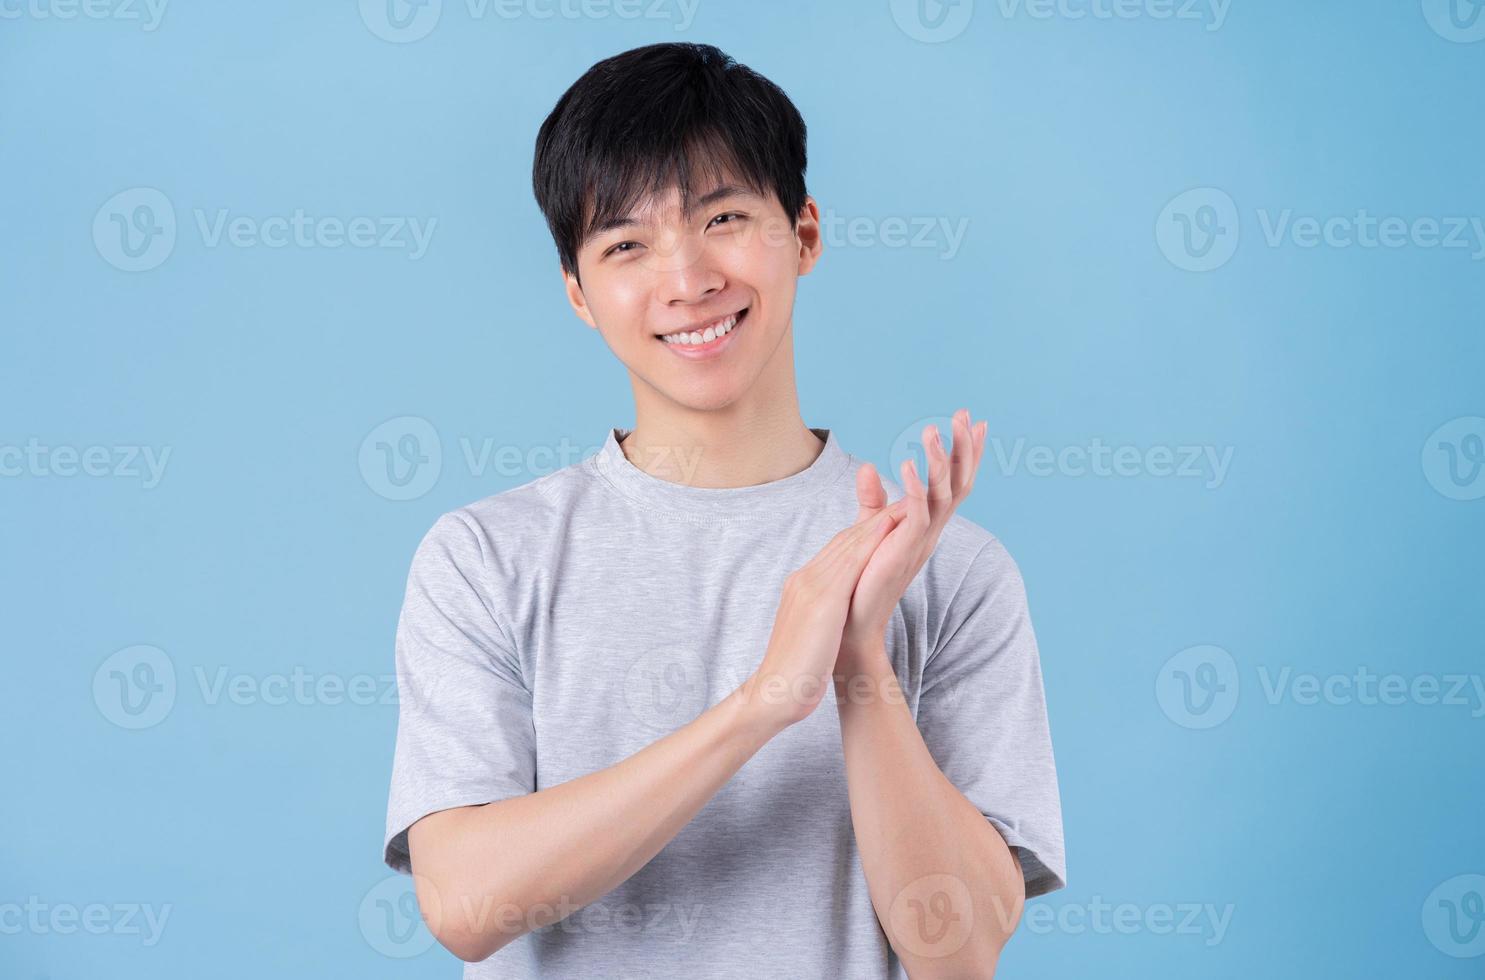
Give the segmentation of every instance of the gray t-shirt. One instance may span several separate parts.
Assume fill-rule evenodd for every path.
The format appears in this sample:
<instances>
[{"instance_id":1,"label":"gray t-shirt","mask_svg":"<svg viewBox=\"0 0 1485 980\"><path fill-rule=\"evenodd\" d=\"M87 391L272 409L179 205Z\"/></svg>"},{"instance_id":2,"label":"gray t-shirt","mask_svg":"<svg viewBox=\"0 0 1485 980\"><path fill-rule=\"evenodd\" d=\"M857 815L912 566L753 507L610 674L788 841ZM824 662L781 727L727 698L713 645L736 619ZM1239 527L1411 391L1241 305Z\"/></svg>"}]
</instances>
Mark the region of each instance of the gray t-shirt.
<instances>
[{"instance_id":1,"label":"gray t-shirt","mask_svg":"<svg viewBox=\"0 0 1485 980\"><path fill-rule=\"evenodd\" d=\"M536 792L617 763L721 701L756 669L767 646L784 579L857 518L854 472L863 462L843 451L830 429L814 429L826 446L810 467L780 480L744 488L702 488L661 480L632 464L618 444L629 430L609 429L601 449L577 463L441 516L415 552L395 641L401 700L383 857L397 871L410 872L406 828L428 813ZM835 694L829 689L813 714L767 742L649 863L605 896L508 944L487 960L465 967L465 978L605 980L786 977L905 980L876 917L853 835ZM1030 897L1065 885L1060 803L1038 654L1020 571L998 538L956 513L892 616L887 649L926 745L944 773L1019 852ZM890 499L901 497L901 486L883 477Z\"/></svg>"}]
</instances>

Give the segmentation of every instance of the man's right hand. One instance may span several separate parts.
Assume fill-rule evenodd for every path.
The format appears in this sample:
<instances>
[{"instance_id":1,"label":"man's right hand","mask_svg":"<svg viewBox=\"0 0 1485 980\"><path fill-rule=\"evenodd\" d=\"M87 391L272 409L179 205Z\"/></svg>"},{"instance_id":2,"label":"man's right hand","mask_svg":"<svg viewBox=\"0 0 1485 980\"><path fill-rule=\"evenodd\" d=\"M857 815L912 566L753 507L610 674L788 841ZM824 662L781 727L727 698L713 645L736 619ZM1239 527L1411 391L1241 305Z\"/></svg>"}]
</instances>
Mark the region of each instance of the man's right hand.
<instances>
[{"instance_id":1,"label":"man's right hand","mask_svg":"<svg viewBox=\"0 0 1485 980\"><path fill-rule=\"evenodd\" d=\"M785 579L774 626L762 663L741 688L742 701L781 730L808 717L822 700L825 689L831 684L852 595L864 568L878 545L905 514L905 502L901 500L836 534L817 555Z\"/></svg>"}]
</instances>

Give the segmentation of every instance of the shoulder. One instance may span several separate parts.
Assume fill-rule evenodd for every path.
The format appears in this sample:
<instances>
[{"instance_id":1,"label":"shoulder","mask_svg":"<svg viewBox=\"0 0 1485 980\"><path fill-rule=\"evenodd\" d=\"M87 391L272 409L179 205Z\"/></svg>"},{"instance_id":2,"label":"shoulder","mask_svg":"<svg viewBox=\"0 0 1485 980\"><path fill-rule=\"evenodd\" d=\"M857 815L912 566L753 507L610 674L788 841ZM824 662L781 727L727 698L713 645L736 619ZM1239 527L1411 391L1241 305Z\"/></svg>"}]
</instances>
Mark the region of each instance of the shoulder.
<instances>
[{"instance_id":1,"label":"shoulder","mask_svg":"<svg viewBox=\"0 0 1485 980\"><path fill-rule=\"evenodd\" d=\"M556 539L558 530L586 494L591 493L594 479L589 457L516 486L451 509L438 516L421 540L417 552L437 551L489 565L504 557L519 555L531 556Z\"/></svg>"}]
</instances>

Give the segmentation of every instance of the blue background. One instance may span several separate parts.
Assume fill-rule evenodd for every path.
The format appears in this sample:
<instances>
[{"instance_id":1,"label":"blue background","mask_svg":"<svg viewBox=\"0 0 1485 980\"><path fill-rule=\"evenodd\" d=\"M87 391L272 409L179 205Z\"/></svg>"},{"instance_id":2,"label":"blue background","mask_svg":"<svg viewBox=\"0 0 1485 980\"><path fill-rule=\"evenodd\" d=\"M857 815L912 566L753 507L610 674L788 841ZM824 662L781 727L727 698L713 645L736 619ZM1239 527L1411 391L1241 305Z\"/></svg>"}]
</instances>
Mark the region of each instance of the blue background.
<instances>
[{"instance_id":1,"label":"blue background","mask_svg":"<svg viewBox=\"0 0 1485 980\"><path fill-rule=\"evenodd\" d=\"M1007 948L1004 977L1481 977L1485 939L1439 929L1485 874L1481 705L1268 696L1266 677L1473 676L1484 672L1485 500L1476 449L1485 421L1485 236L1470 230L1466 248L1431 247L1426 230L1388 248L1265 235L1280 217L1450 219L1485 216L1480 119L1485 26L1452 28L1434 0L1233 0L1219 22L1206 2L1163 20L1155 0L1106 18L1076 0L1056 9L992 0L917 11L913 4L698 2L690 19L672 2L655 17L535 15L554 8L447 0L398 32L379 3L170 4L153 30L142 5L67 18L59 0L7 0L0 30L0 394L0 586L6 623L0 858L0 973L7 977L457 977L458 961L390 916L380 851L397 707L329 695L272 704L276 676L387 686L396 618L411 550L439 513L549 472L533 449L575 447L570 463L634 417L624 370L567 307L528 178L535 130L562 91L596 59L657 39L712 42L784 86L810 124L809 191L842 225L800 290L795 322L803 415L858 455L890 466L912 425L964 405L989 420L991 440L966 515L999 535L1022 566L1040 644L1063 798L1070 883ZM426 250L209 238L220 211L235 217L436 218ZM1100 475L1072 461L1037 471L1014 449L1084 447L1230 449L1224 475ZM159 722L137 730L112 687L117 653L142 644L177 684ZM423 420L421 484L401 487L379 472L375 429L394 445ZM156 190L150 268L130 272L115 220L133 221L143 188ZM19 922L27 905L109 908L104 935ZM1224 933L1169 931L1148 924L1189 904L1229 916ZM115 910L132 903L170 912L153 944ZM903 246L889 219L965 230L956 250L941 231ZM1094 926L1098 903L1135 906L1135 927ZM100 476L75 472L57 448L106 453ZM479 466L480 448L515 447L521 466ZM129 447L170 453L155 482ZM238 697L212 687L241 676Z\"/></svg>"}]
</instances>

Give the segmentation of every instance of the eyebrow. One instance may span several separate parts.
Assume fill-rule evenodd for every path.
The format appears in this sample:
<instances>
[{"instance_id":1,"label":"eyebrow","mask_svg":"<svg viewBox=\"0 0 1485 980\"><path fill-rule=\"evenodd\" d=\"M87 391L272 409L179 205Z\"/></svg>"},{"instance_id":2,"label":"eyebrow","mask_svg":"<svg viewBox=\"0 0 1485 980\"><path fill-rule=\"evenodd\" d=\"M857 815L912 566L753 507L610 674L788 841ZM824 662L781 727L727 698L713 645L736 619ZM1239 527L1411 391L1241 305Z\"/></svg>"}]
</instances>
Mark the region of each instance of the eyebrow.
<instances>
[{"instance_id":1,"label":"eyebrow","mask_svg":"<svg viewBox=\"0 0 1485 980\"><path fill-rule=\"evenodd\" d=\"M722 184L693 201L682 213L688 217L692 214L719 200L735 196L751 195L752 191L736 184ZM625 214L611 217L593 228L589 237L592 238L617 229L638 225L640 223L631 215Z\"/></svg>"}]
</instances>

